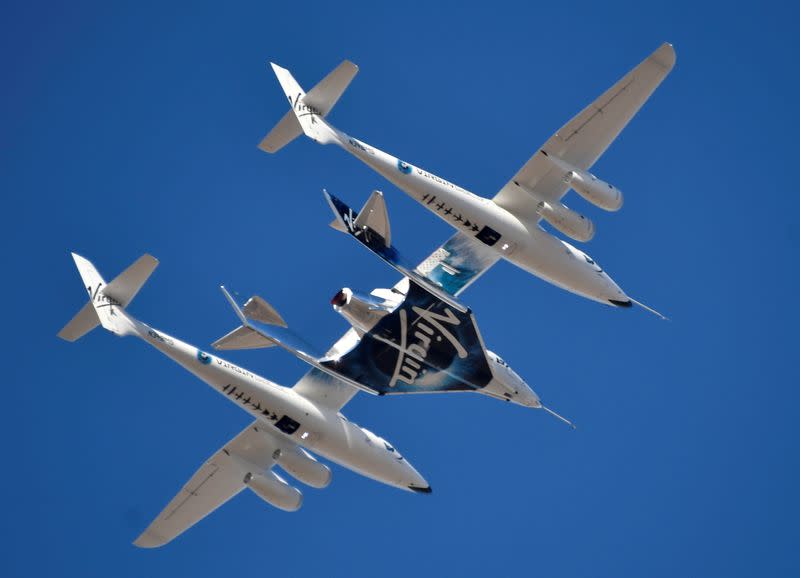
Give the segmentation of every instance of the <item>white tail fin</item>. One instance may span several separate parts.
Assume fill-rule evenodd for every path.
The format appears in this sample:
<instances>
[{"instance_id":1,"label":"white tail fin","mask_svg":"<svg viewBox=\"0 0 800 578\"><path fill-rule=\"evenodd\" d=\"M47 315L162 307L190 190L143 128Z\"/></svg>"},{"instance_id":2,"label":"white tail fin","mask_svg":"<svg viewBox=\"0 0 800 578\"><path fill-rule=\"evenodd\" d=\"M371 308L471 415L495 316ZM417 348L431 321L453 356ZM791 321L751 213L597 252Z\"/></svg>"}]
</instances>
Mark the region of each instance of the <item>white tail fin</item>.
<instances>
[{"instance_id":1,"label":"white tail fin","mask_svg":"<svg viewBox=\"0 0 800 578\"><path fill-rule=\"evenodd\" d=\"M291 109L260 143L258 147L266 152L275 153L303 133L321 144L328 144L336 141L336 132L322 119L331 111L358 71L358 67L351 62L345 60L306 94L289 71L273 63L271 65L289 101Z\"/></svg>"},{"instance_id":2,"label":"white tail fin","mask_svg":"<svg viewBox=\"0 0 800 578\"><path fill-rule=\"evenodd\" d=\"M129 304L152 273L159 262L153 257L146 254L141 257L123 272L107 284L92 263L77 254L72 255L90 299L73 319L58 333L59 337L68 341L75 341L100 324L107 330L122 335L130 333L133 329L130 319L122 311Z\"/></svg>"},{"instance_id":3,"label":"white tail fin","mask_svg":"<svg viewBox=\"0 0 800 578\"><path fill-rule=\"evenodd\" d=\"M366 228L371 229L383 238L386 247L391 247L391 232L387 209L382 191L375 190L359 212L354 224L355 227L360 230Z\"/></svg>"}]
</instances>

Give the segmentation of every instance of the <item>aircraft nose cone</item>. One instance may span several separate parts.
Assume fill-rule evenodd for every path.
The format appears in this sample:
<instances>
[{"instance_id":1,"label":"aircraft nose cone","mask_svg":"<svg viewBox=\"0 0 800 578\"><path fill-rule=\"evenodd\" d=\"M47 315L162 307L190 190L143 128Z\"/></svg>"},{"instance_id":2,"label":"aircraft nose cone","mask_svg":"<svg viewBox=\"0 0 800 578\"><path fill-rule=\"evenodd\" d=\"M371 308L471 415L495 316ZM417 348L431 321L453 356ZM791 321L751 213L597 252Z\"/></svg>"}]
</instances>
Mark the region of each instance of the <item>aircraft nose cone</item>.
<instances>
[{"instance_id":1,"label":"aircraft nose cone","mask_svg":"<svg viewBox=\"0 0 800 578\"><path fill-rule=\"evenodd\" d=\"M541 402L539 397L527 383L523 383L516 395L514 401L520 405L525 406L523 407L537 408L541 407Z\"/></svg>"},{"instance_id":2,"label":"aircraft nose cone","mask_svg":"<svg viewBox=\"0 0 800 578\"><path fill-rule=\"evenodd\" d=\"M536 394L531 391L529 395L524 397L521 401L522 401L521 405L532 408L537 408L541 407L541 402L539 398Z\"/></svg>"},{"instance_id":3,"label":"aircraft nose cone","mask_svg":"<svg viewBox=\"0 0 800 578\"><path fill-rule=\"evenodd\" d=\"M405 484L409 490L419 493L430 493L431 491L430 486L423 476L418 473L415 468L406 462L407 466L411 469L408 472L406 477L407 483Z\"/></svg>"}]
</instances>

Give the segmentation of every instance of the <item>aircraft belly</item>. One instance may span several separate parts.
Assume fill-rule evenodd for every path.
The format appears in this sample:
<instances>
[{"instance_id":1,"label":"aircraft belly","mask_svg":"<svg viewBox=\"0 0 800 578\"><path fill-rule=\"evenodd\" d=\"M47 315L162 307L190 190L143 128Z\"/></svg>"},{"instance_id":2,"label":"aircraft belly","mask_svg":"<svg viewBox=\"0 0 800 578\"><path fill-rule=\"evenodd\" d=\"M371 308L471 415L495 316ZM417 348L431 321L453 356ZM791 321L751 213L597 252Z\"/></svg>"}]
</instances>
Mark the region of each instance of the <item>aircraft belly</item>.
<instances>
[{"instance_id":1,"label":"aircraft belly","mask_svg":"<svg viewBox=\"0 0 800 578\"><path fill-rule=\"evenodd\" d=\"M211 387L263 423L273 425L275 434L288 437L296 443L302 443L304 434L314 434L318 439L330 419L329 412L321 409L310 401L290 389L284 388L249 371L179 340L141 324L145 329L143 338Z\"/></svg>"},{"instance_id":2,"label":"aircraft belly","mask_svg":"<svg viewBox=\"0 0 800 578\"><path fill-rule=\"evenodd\" d=\"M607 304L606 294L608 290L606 278L569 251L565 244L545 231L539 230L526 239L507 260L522 269L556 286L581 296Z\"/></svg>"},{"instance_id":3,"label":"aircraft belly","mask_svg":"<svg viewBox=\"0 0 800 578\"><path fill-rule=\"evenodd\" d=\"M310 401L289 389L283 388L249 371L144 325L146 329L145 339L175 361L264 424L267 432L308 449L342 466L383 483L405 487L399 474L392 466L391 458L383 447L378 447L358 426L341 420L336 412L321 409Z\"/></svg>"},{"instance_id":4,"label":"aircraft belly","mask_svg":"<svg viewBox=\"0 0 800 578\"><path fill-rule=\"evenodd\" d=\"M561 241L541 229L535 223L527 225L497 205L435 175L350 137L340 139L343 148L358 158L455 229L482 243L522 269L552 284L579 295L605 303L607 291L606 282L591 268L577 261Z\"/></svg>"},{"instance_id":5,"label":"aircraft belly","mask_svg":"<svg viewBox=\"0 0 800 578\"><path fill-rule=\"evenodd\" d=\"M411 165L393 156L351 137L342 137L342 147L392 183L458 231L478 239L491 246L501 235L494 235L501 224L494 204L450 182L420 168Z\"/></svg>"},{"instance_id":6,"label":"aircraft belly","mask_svg":"<svg viewBox=\"0 0 800 578\"><path fill-rule=\"evenodd\" d=\"M389 452L381 439L368 433L357 425L339 416L332 416L321 427L320 436L307 442L299 442L307 449L349 470L382 483L405 488L412 480L407 480L409 472L407 462L400 464L394 454Z\"/></svg>"}]
</instances>

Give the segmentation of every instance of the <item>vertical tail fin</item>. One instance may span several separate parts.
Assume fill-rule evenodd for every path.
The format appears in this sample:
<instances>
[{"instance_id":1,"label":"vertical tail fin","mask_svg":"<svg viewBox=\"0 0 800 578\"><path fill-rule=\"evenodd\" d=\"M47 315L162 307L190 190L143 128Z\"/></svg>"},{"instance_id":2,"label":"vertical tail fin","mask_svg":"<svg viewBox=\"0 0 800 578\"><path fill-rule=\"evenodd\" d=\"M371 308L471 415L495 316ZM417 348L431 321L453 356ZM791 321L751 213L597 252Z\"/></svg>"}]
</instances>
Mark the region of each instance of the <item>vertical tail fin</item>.
<instances>
[{"instance_id":1,"label":"vertical tail fin","mask_svg":"<svg viewBox=\"0 0 800 578\"><path fill-rule=\"evenodd\" d=\"M344 92L358 71L358 67L350 61L345 60L307 93L300 86L289 71L273 63L271 65L289 101L291 109L260 143L258 147L266 152L275 153L303 133L321 144L328 144L336 141L336 134L323 119L332 109Z\"/></svg>"},{"instance_id":2,"label":"vertical tail fin","mask_svg":"<svg viewBox=\"0 0 800 578\"><path fill-rule=\"evenodd\" d=\"M92 263L77 254L72 255L90 299L72 320L58 333L59 337L68 341L75 341L99 325L112 332L122 335L130 333L133 328L129 318L123 312L150 276L159 262L153 257L146 254L141 257L123 272L107 284Z\"/></svg>"}]
</instances>

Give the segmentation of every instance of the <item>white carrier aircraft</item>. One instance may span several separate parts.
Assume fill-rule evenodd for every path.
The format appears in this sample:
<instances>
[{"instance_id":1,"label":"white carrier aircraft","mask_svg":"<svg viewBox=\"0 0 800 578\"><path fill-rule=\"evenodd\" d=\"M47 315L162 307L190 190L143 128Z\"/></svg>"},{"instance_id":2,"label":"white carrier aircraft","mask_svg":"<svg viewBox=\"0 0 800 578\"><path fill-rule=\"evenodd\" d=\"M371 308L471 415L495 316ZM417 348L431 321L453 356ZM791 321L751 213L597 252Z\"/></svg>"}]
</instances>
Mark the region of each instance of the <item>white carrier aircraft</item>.
<instances>
[{"instance_id":1,"label":"white carrier aircraft","mask_svg":"<svg viewBox=\"0 0 800 578\"><path fill-rule=\"evenodd\" d=\"M353 63L346 60L307 93L302 89L287 69L271 64L292 108L263 140L258 147L273 154L303 133L320 144L335 144L352 154L458 230L452 241L462 245L481 244L490 248L494 254L560 287L593 300L620 307L628 307L637 302L626 295L589 255L545 231L539 224L543 219L560 232L577 241L590 241L596 229L589 219L562 204L561 200L570 188L589 202L609 212L622 208L622 192L587 172L673 68L676 54L670 44L664 44L553 135L491 200L476 195L440 177L386 153L335 128L325 119L358 71Z\"/></svg>"},{"instance_id":2,"label":"white carrier aircraft","mask_svg":"<svg viewBox=\"0 0 800 578\"><path fill-rule=\"evenodd\" d=\"M314 368L291 388L283 387L146 325L130 315L125 309L159 263L152 256L144 255L108 284L89 261L73 253L74 260L91 299L57 335L73 342L99 325L120 336L136 336L162 352L254 417L251 424L209 458L134 543L139 547L151 548L166 544L247 487L265 501L282 510L296 511L302 504L302 493L271 470L276 465L305 484L315 488L325 488L331 480L331 471L306 452L305 448L364 476L408 491L431 493L430 485L388 441L349 421L340 412L358 390Z\"/></svg>"}]
</instances>

